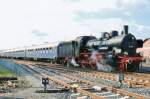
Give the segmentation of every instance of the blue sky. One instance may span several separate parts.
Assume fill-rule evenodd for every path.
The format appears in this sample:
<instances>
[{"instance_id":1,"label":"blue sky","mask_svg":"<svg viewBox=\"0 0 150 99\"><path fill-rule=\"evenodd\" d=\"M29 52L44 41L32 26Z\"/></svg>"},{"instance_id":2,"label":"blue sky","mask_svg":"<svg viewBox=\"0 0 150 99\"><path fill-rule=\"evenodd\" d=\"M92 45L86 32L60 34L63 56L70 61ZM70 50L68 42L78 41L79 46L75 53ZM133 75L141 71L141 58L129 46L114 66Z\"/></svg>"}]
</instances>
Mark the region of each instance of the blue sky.
<instances>
[{"instance_id":1,"label":"blue sky","mask_svg":"<svg viewBox=\"0 0 150 99\"><path fill-rule=\"evenodd\" d=\"M78 36L83 35L93 35L99 37L101 32L107 31L109 32L115 29L121 31L123 24L129 24L129 32L133 33L136 37L144 39L146 38L150 38L150 18L149 20L150 14L150 0L0 0L0 35L1 33L0 40L0 49L3 49L19 47L46 42L54 42L74 39Z\"/></svg>"}]
</instances>

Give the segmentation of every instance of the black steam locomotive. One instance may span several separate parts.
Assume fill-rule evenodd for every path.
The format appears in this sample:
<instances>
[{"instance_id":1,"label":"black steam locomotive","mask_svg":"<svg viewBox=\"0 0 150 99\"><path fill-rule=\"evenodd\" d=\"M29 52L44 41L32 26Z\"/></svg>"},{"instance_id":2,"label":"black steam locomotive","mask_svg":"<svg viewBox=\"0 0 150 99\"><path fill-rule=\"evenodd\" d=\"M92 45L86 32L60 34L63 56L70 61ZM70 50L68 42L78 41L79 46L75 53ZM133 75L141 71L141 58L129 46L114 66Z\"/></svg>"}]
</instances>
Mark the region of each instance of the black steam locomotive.
<instances>
[{"instance_id":1,"label":"black steam locomotive","mask_svg":"<svg viewBox=\"0 0 150 99\"><path fill-rule=\"evenodd\" d=\"M142 60L142 56L138 53L137 54L136 49L142 47L143 45L143 41L141 40L137 40L133 34L128 33L128 26L126 25L125 24L124 29L120 35L119 36L118 31L113 31L110 33L106 32L102 33L102 34L101 38L97 39L96 37L92 36L81 36L76 38L75 40L67 42L63 42L58 45L58 57L59 63L63 63L66 65L70 64L75 65L82 66L83 68L86 67L91 67L94 69L98 69L99 67L103 69L107 68L105 67L110 67L114 70L125 71L134 71L138 69Z\"/></svg>"}]
</instances>

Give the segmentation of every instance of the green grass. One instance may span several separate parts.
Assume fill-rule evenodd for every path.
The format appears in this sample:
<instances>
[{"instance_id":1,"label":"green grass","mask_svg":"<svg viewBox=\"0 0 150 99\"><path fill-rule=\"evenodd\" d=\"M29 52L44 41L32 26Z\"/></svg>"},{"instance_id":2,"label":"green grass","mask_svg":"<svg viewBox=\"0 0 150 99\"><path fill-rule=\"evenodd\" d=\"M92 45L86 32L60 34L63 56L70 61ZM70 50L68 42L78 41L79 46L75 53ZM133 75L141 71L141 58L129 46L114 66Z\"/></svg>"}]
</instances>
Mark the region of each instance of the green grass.
<instances>
[{"instance_id":1,"label":"green grass","mask_svg":"<svg viewBox=\"0 0 150 99\"><path fill-rule=\"evenodd\" d=\"M2 65L0 65L0 77L14 77L15 75L12 71L6 68Z\"/></svg>"}]
</instances>

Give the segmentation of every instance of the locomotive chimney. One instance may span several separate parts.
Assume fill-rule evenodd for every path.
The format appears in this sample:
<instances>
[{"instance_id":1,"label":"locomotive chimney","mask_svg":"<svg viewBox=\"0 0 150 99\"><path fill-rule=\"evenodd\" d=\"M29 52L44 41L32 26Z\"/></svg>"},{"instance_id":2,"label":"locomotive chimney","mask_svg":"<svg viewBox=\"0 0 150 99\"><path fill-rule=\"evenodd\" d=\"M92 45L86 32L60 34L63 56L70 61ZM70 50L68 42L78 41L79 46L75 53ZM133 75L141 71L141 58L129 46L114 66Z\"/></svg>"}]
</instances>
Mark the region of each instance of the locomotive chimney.
<instances>
[{"instance_id":1,"label":"locomotive chimney","mask_svg":"<svg viewBox=\"0 0 150 99\"><path fill-rule=\"evenodd\" d=\"M124 25L124 33L127 34L128 34L128 25Z\"/></svg>"}]
</instances>

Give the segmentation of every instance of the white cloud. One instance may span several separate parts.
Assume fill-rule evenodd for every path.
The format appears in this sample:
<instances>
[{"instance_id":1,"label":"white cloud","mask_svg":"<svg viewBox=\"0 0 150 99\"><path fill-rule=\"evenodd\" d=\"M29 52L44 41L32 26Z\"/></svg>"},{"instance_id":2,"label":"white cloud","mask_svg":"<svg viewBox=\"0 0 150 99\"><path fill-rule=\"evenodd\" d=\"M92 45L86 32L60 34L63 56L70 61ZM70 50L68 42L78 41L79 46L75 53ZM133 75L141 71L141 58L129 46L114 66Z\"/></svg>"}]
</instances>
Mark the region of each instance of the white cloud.
<instances>
[{"instance_id":1,"label":"white cloud","mask_svg":"<svg viewBox=\"0 0 150 99\"><path fill-rule=\"evenodd\" d=\"M73 5L72 6L77 10L88 11L99 11L100 10L101 11L105 9L105 10L108 9L115 9L116 7L116 1L118 0L100 0L102 1L98 0L80 0L77 2L72 2L72 0L70 0L71 2L69 3Z\"/></svg>"},{"instance_id":2,"label":"white cloud","mask_svg":"<svg viewBox=\"0 0 150 99\"><path fill-rule=\"evenodd\" d=\"M150 38L150 26L148 26L137 24L136 23L131 25L132 26L131 30L135 35L136 33L137 38L143 39L146 38Z\"/></svg>"},{"instance_id":3,"label":"white cloud","mask_svg":"<svg viewBox=\"0 0 150 99\"><path fill-rule=\"evenodd\" d=\"M92 35L96 35L94 36L100 37L102 31L103 32L112 32L110 31L115 30L119 31L120 34L123 29L124 24L125 25L129 25L129 33L132 33L137 39L141 39L150 38L150 26L146 26L144 25L138 24L134 21L127 21L120 18L107 18L105 19L93 19L83 20L82 22L83 26L85 26L89 31L90 32L94 34Z\"/></svg>"},{"instance_id":4,"label":"white cloud","mask_svg":"<svg viewBox=\"0 0 150 99\"><path fill-rule=\"evenodd\" d=\"M138 10L136 9L141 10L145 7L150 6L148 4L150 3L149 0L117 0L116 5L118 7L122 10L136 10L134 9Z\"/></svg>"},{"instance_id":5,"label":"white cloud","mask_svg":"<svg viewBox=\"0 0 150 99\"><path fill-rule=\"evenodd\" d=\"M145 38L150 35L150 31L149 26L138 24L138 21L136 21L133 19L131 19L135 12L143 12L149 8L150 2L149 0L106 0L102 1L98 0L81 0L79 1L74 3L76 6L76 10L74 10L78 12L77 15L75 18L78 22L83 24L83 26L88 27L89 31L97 33L100 31L108 31L116 29L117 30L119 29L121 32L121 28L124 24L128 24L130 27L130 32L132 32L138 38ZM120 16L123 16L127 18L122 19ZM110 14L115 14L113 15L109 17ZM108 16L105 16L106 15ZM114 17L115 16L117 17Z\"/></svg>"},{"instance_id":6,"label":"white cloud","mask_svg":"<svg viewBox=\"0 0 150 99\"><path fill-rule=\"evenodd\" d=\"M135 10L140 9L144 7L148 7L150 2L149 0L65 0L63 1L70 2L70 5L71 3L73 7L74 6L77 10L88 11L102 11L106 10L104 11L111 10Z\"/></svg>"},{"instance_id":7,"label":"white cloud","mask_svg":"<svg viewBox=\"0 0 150 99\"><path fill-rule=\"evenodd\" d=\"M85 14L85 18L89 17L98 18L96 17L107 15L106 17L108 17L111 13L113 16L113 14L117 16L117 15L119 16L123 15L127 17L129 17L133 16L138 12L143 13L143 11L150 9L150 1L148 0L102 0L104 1L98 0L78 0L75 2L74 2L75 0L73 0L73 3L72 0L65 0L67 1L71 1L70 3L73 7L74 8L74 12L77 14Z\"/></svg>"},{"instance_id":8,"label":"white cloud","mask_svg":"<svg viewBox=\"0 0 150 99\"><path fill-rule=\"evenodd\" d=\"M70 35L69 32L76 32L71 30L73 30L73 29L76 25L73 23L71 15L70 7L65 5L64 3L59 0L52 1L48 0L7 0L5 1L0 1L0 13L1 15L0 20L0 24L1 30L0 28L1 37L0 41L1 45L0 47L3 48L8 48L31 44L48 41L54 41L63 40L67 39L69 36ZM46 37L40 40L40 39L31 34L33 30L38 30L42 32L45 32L49 34L50 35ZM67 35L65 39L65 35L64 37L63 34L66 35ZM62 36L61 37L61 33L62 33Z\"/></svg>"}]
</instances>

